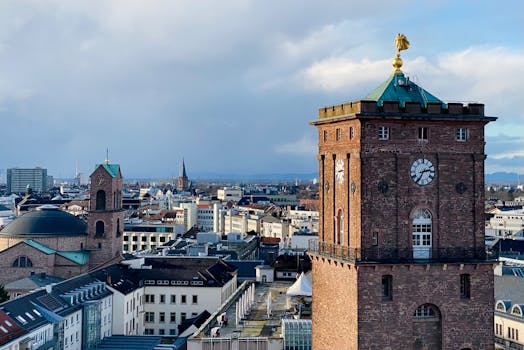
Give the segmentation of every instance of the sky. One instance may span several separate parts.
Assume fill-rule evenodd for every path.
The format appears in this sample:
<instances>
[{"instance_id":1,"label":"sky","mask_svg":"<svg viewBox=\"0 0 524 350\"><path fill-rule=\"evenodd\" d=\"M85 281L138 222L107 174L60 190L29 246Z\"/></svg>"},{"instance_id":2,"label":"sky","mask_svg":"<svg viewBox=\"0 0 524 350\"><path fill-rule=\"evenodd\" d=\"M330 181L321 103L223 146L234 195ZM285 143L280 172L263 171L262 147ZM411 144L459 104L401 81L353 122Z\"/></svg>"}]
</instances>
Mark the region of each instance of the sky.
<instances>
[{"instance_id":1,"label":"sky","mask_svg":"<svg viewBox=\"0 0 524 350\"><path fill-rule=\"evenodd\" d=\"M403 71L429 92L447 102L478 102L486 104L486 114L500 118L486 127L486 172L506 171L524 173L524 2L520 0L494 1L410 1L406 0L342 1L279 1L267 0L175 1L130 0L114 1L15 1L1 0L0 6L0 168L42 166L54 177L74 177L77 163L80 172L90 173L96 164L104 161L108 148L110 161L121 165L124 177L177 177L180 164L184 158L189 177L216 174L244 175L278 173L313 173L318 170L316 157L317 133L308 123L317 118L317 108L361 99L388 78L392 71L391 61L395 53L393 42L397 33L404 33L412 45L402 53Z\"/></svg>"}]
</instances>

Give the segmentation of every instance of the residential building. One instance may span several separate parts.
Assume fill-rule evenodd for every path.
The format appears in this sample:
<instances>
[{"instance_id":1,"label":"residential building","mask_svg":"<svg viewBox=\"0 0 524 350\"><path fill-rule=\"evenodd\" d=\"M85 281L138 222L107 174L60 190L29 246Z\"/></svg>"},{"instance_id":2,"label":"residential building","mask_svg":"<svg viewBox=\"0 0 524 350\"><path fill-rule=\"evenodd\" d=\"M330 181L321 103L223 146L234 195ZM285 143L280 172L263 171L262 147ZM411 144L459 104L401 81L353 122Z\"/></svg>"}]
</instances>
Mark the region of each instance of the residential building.
<instances>
[{"instance_id":1,"label":"residential building","mask_svg":"<svg viewBox=\"0 0 524 350\"><path fill-rule=\"evenodd\" d=\"M495 299L494 322L495 344L495 349L516 350L524 349L524 262L514 260L506 259L501 265L512 264L511 268L503 268L498 271L496 269L495 282Z\"/></svg>"},{"instance_id":2,"label":"residential building","mask_svg":"<svg viewBox=\"0 0 524 350\"><path fill-rule=\"evenodd\" d=\"M7 193L26 193L27 188L31 188L34 193L43 193L47 192L48 188L47 169L38 167L34 168L13 168L7 169Z\"/></svg>"},{"instance_id":3,"label":"residential building","mask_svg":"<svg viewBox=\"0 0 524 350\"><path fill-rule=\"evenodd\" d=\"M178 335L178 327L182 322L199 314L205 310L212 313L237 289L236 268L217 258L211 257L146 257L114 265L92 273L99 278L105 278L110 288L114 293L117 307L114 311L113 333L128 335L136 334L155 335Z\"/></svg>"},{"instance_id":4,"label":"residential building","mask_svg":"<svg viewBox=\"0 0 524 350\"><path fill-rule=\"evenodd\" d=\"M522 233L524 229L524 209L519 209L515 210L497 210L497 211L486 226L486 235L501 236L503 237L508 236L512 236L518 234L520 231L520 235L522 238Z\"/></svg>"},{"instance_id":5,"label":"residential building","mask_svg":"<svg viewBox=\"0 0 524 350\"><path fill-rule=\"evenodd\" d=\"M227 202L237 203L242 197L243 196L243 192L241 188L237 187L223 187L222 189L218 189L217 192L217 198L222 201Z\"/></svg>"},{"instance_id":6,"label":"residential building","mask_svg":"<svg viewBox=\"0 0 524 350\"><path fill-rule=\"evenodd\" d=\"M139 223L126 223L124 226L122 253L130 253L136 251L153 250L178 237L185 233L185 228L183 224L168 223L139 221Z\"/></svg>"}]
</instances>

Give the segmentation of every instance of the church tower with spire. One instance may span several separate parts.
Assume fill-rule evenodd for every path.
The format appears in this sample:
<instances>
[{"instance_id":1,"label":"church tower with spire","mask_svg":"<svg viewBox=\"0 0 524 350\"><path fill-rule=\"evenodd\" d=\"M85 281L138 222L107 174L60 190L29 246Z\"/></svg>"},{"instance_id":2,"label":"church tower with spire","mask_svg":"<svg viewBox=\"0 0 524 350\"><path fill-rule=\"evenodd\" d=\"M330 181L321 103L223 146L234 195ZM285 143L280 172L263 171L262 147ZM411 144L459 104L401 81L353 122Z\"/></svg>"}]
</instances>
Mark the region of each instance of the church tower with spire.
<instances>
[{"instance_id":1,"label":"church tower with spire","mask_svg":"<svg viewBox=\"0 0 524 350\"><path fill-rule=\"evenodd\" d=\"M400 52L410 46L405 36L398 34L396 42L397 54L393 61L394 71L386 81L362 100L321 108L317 120L311 122L318 130L319 198L319 240L311 242L309 251L313 268L313 349L378 349L451 350L494 349L493 306L493 261L484 249L484 126L497 118L484 116L484 104L445 103L413 82L402 71Z\"/></svg>"},{"instance_id":2,"label":"church tower with spire","mask_svg":"<svg viewBox=\"0 0 524 350\"><path fill-rule=\"evenodd\" d=\"M188 191L190 188L190 183L186 172L185 163L183 159L180 169L179 175L177 179L177 190L180 191Z\"/></svg>"}]
</instances>

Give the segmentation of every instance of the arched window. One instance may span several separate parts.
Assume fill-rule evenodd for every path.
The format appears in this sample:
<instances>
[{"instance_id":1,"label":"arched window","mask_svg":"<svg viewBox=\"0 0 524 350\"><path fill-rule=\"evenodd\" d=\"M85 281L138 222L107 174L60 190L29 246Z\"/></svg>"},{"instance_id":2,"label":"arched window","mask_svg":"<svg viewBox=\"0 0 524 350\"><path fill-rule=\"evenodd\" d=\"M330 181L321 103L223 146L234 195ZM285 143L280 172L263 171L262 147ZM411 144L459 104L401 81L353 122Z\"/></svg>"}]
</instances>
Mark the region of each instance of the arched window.
<instances>
[{"instance_id":1,"label":"arched window","mask_svg":"<svg viewBox=\"0 0 524 350\"><path fill-rule=\"evenodd\" d=\"M101 190L98 190L96 194L96 210L105 210L106 208L106 195L105 191Z\"/></svg>"},{"instance_id":2,"label":"arched window","mask_svg":"<svg viewBox=\"0 0 524 350\"><path fill-rule=\"evenodd\" d=\"M514 305L511 312L512 314L518 316L522 316L522 310L520 306L518 305Z\"/></svg>"},{"instance_id":3,"label":"arched window","mask_svg":"<svg viewBox=\"0 0 524 350\"><path fill-rule=\"evenodd\" d=\"M431 259L432 239L432 216L429 210L425 209L419 209L413 214L412 230L413 252L413 259Z\"/></svg>"},{"instance_id":4,"label":"arched window","mask_svg":"<svg viewBox=\"0 0 524 350\"><path fill-rule=\"evenodd\" d=\"M423 304L425 305L421 305L415 310L414 317L417 318L440 318L440 315L437 309L433 305L427 304Z\"/></svg>"},{"instance_id":5,"label":"arched window","mask_svg":"<svg viewBox=\"0 0 524 350\"><path fill-rule=\"evenodd\" d=\"M27 257L25 256L20 256L16 259L15 259L12 265L12 267L21 267L19 268L33 267L32 261Z\"/></svg>"},{"instance_id":6,"label":"arched window","mask_svg":"<svg viewBox=\"0 0 524 350\"><path fill-rule=\"evenodd\" d=\"M103 221L97 221L95 225L95 237L102 237L104 234L105 226Z\"/></svg>"},{"instance_id":7,"label":"arched window","mask_svg":"<svg viewBox=\"0 0 524 350\"><path fill-rule=\"evenodd\" d=\"M506 311L506 307L505 302L501 301L498 301L496 305L496 310L505 312Z\"/></svg>"}]
</instances>

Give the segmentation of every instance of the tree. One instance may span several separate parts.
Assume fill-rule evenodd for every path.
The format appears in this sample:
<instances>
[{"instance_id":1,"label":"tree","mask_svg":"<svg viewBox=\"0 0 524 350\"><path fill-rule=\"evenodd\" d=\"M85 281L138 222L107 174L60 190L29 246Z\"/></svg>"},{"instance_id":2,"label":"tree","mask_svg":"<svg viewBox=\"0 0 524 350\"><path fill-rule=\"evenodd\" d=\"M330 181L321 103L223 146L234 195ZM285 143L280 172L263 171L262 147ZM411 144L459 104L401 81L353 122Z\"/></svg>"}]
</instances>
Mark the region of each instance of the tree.
<instances>
[{"instance_id":1,"label":"tree","mask_svg":"<svg viewBox=\"0 0 524 350\"><path fill-rule=\"evenodd\" d=\"M0 303L2 303L10 299L9 295L8 294L3 285L0 285Z\"/></svg>"}]
</instances>

